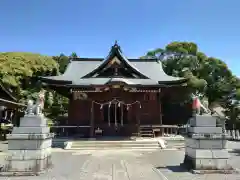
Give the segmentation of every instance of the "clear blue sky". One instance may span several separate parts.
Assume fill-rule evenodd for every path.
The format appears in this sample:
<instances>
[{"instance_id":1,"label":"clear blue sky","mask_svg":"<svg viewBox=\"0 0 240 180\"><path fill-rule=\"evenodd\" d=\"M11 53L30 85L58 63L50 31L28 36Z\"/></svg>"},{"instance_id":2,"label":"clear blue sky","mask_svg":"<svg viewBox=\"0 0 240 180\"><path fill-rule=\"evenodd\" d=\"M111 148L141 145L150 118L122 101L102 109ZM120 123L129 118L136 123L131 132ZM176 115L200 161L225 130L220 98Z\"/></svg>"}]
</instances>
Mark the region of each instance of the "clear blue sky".
<instances>
[{"instance_id":1,"label":"clear blue sky","mask_svg":"<svg viewBox=\"0 0 240 180\"><path fill-rule=\"evenodd\" d=\"M197 43L201 51L205 52L209 56L217 57L222 59L227 63L234 73L240 76L240 67L238 68L240 53L240 0L0 0L0 51L18 51L37 52L50 55L57 55L61 53L65 53L69 56L71 52L75 52L82 57L105 57L114 41L118 41L125 55L129 57L138 57L143 55L147 51L159 47L163 47L168 43L172 41L192 41Z\"/></svg>"}]
</instances>

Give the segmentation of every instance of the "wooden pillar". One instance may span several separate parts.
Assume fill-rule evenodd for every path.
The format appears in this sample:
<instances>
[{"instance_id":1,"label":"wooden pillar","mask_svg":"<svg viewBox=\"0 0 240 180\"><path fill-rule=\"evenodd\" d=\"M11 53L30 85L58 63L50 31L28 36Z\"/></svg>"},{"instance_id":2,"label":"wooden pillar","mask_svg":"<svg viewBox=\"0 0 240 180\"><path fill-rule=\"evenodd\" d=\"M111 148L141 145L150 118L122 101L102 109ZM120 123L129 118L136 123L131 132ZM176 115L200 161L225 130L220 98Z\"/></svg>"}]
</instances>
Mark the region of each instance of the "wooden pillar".
<instances>
[{"instance_id":1,"label":"wooden pillar","mask_svg":"<svg viewBox=\"0 0 240 180\"><path fill-rule=\"evenodd\" d=\"M92 101L91 106L91 113L90 126L90 137L94 137L94 104Z\"/></svg>"},{"instance_id":2,"label":"wooden pillar","mask_svg":"<svg viewBox=\"0 0 240 180\"><path fill-rule=\"evenodd\" d=\"M108 107L108 124L109 128L111 125L110 116L111 118L110 114L111 108L111 104L109 102Z\"/></svg>"},{"instance_id":3,"label":"wooden pillar","mask_svg":"<svg viewBox=\"0 0 240 180\"><path fill-rule=\"evenodd\" d=\"M104 121L104 107L105 106L101 105L100 109L101 113L100 111L101 117L101 125Z\"/></svg>"},{"instance_id":4,"label":"wooden pillar","mask_svg":"<svg viewBox=\"0 0 240 180\"><path fill-rule=\"evenodd\" d=\"M160 119L160 123L162 126L162 109L161 96L161 90L160 88L158 93L159 95L159 107Z\"/></svg>"},{"instance_id":5,"label":"wooden pillar","mask_svg":"<svg viewBox=\"0 0 240 180\"><path fill-rule=\"evenodd\" d=\"M161 96L161 89L159 89L158 94L159 107L159 111L160 125L162 125L162 109ZM162 137L164 134L164 128L160 128L160 133Z\"/></svg>"},{"instance_id":6,"label":"wooden pillar","mask_svg":"<svg viewBox=\"0 0 240 180\"><path fill-rule=\"evenodd\" d=\"M138 136L140 136L140 126L141 122L140 118L141 106L141 101L137 101L139 102L137 103L136 104L135 106L136 107L136 105L139 107L136 108L135 109L135 111L137 115L137 129L138 133L137 131ZM134 100L138 100L137 98ZM141 98L139 98L139 100L141 100Z\"/></svg>"},{"instance_id":7,"label":"wooden pillar","mask_svg":"<svg viewBox=\"0 0 240 180\"><path fill-rule=\"evenodd\" d=\"M138 124L137 123L138 133L137 131L139 137L140 135L140 109L141 111L140 107L140 103L139 106L137 113L136 111L137 116L137 120Z\"/></svg>"},{"instance_id":8,"label":"wooden pillar","mask_svg":"<svg viewBox=\"0 0 240 180\"><path fill-rule=\"evenodd\" d=\"M121 126L123 126L123 117L124 119L123 115L124 116L123 110L123 106L125 105L121 104L120 103L121 109Z\"/></svg>"},{"instance_id":9,"label":"wooden pillar","mask_svg":"<svg viewBox=\"0 0 240 180\"><path fill-rule=\"evenodd\" d=\"M114 108L115 112L114 110L115 122L115 127L117 127L117 103L114 103L115 108L114 106L115 110Z\"/></svg>"}]
</instances>

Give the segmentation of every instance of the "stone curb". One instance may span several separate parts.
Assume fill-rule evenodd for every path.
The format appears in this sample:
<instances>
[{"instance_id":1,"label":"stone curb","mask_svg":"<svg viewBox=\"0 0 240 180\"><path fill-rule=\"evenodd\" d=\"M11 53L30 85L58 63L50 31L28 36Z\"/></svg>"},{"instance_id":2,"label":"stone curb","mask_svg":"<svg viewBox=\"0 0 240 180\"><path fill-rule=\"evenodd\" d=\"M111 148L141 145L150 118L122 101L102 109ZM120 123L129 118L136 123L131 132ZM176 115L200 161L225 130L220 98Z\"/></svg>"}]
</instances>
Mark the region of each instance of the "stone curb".
<instances>
[{"instance_id":1,"label":"stone curb","mask_svg":"<svg viewBox=\"0 0 240 180\"><path fill-rule=\"evenodd\" d=\"M231 170L190 170L191 173L196 174L239 174L240 172L238 169L233 169Z\"/></svg>"},{"instance_id":2,"label":"stone curb","mask_svg":"<svg viewBox=\"0 0 240 180\"><path fill-rule=\"evenodd\" d=\"M0 172L0 177L12 177L16 176L14 177L25 176L41 176L39 175L44 174L49 171L42 171L40 172Z\"/></svg>"}]
</instances>

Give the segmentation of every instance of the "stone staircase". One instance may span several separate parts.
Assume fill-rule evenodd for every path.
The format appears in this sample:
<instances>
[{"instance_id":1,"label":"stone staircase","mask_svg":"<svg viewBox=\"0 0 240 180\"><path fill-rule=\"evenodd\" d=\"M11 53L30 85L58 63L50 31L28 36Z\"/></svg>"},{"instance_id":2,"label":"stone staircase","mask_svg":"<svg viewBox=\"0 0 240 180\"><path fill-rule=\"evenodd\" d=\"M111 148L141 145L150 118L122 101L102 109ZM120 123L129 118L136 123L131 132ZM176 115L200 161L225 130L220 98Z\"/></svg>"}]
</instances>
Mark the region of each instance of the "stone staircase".
<instances>
[{"instance_id":1,"label":"stone staircase","mask_svg":"<svg viewBox=\"0 0 240 180\"><path fill-rule=\"evenodd\" d=\"M114 149L153 149L157 149L161 148L159 145L158 141L133 141L135 140L129 141L88 141L84 141L78 140L80 141L75 140L77 141L72 141L70 146L68 146L68 149L73 150L95 150Z\"/></svg>"},{"instance_id":2,"label":"stone staircase","mask_svg":"<svg viewBox=\"0 0 240 180\"><path fill-rule=\"evenodd\" d=\"M153 138L154 136L153 130L152 127L145 126L141 126L143 127L140 127L140 137L144 137Z\"/></svg>"}]
</instances>

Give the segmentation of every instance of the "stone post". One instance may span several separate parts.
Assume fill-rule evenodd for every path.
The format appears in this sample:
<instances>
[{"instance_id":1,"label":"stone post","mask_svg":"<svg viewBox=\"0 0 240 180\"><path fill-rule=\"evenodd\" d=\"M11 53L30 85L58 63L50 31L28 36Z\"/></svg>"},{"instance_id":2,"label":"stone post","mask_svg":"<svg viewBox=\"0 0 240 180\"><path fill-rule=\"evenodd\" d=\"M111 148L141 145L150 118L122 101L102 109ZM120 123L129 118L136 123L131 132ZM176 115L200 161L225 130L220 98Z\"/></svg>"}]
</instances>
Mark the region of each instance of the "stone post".
<instances>
[{"instance_id":1,"label":"stone post","mask_svg":"<svg viewBox=\"0 0 240 180\"><path fill-rule=\"evenodd\" d=\"M237 139L236 138L235 135L235 130L231 130L232 141L233 140Z\"/></svg>"},{"instance_id":2,"label":"stone post","mask_svg":"<svg viewBox=\"0 0 240 180\"><path fill-rule=\"evenodd\" d=\"M217 173L221 172L226 173L230 173L235 172L229 162L229 154L226 148L227 139L227 135L222 132L222 127L216 127L216 117L212 116L209 114L204 115L197 115L190 120L190 126L188 129L185 139L185 157L183 165L191 170L195 173Z\"/></svg>"},{"instance_id":3,"label":"stone post","mask_svg":"<svg viewBox=\"0 0 240 180\"><path fill-rule=\"evenodd\" d=\"M50 131L50 129L47 125L47 121L43 114L36 115L32 114L27 114L20 119L20 127L14 127L12 133L7 136L8 142L8 153L5 166L2 169L1 175L37 175L44 172L52 165L51 160L51 148L53 135Z\"/></svg>"},{"instance_id":4,"label":"stone post","mask_svg":"<svg viewBox=\"0 0 240 180\"><path fill-rule=\"evenodd\" d=\"M239 140L240 139L240 135L239 130L236 130L236 139Z\"/></svg>"}]
</instances>

